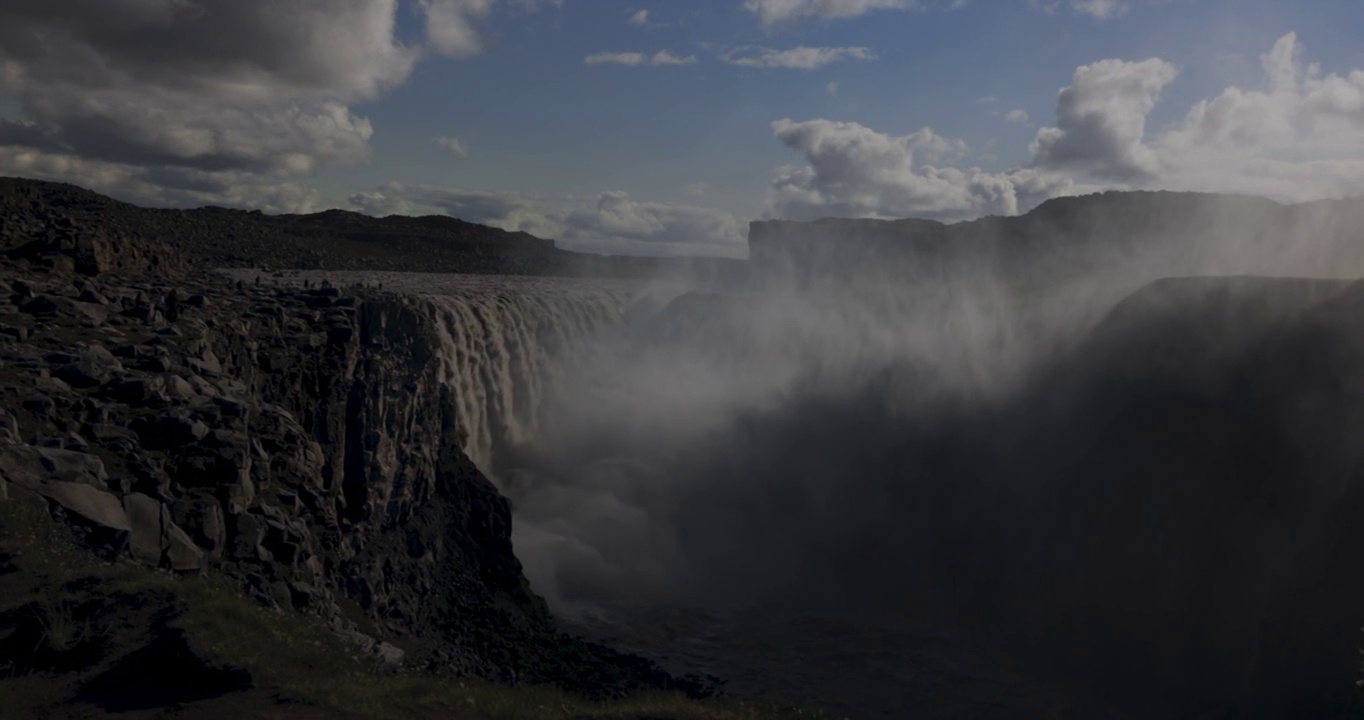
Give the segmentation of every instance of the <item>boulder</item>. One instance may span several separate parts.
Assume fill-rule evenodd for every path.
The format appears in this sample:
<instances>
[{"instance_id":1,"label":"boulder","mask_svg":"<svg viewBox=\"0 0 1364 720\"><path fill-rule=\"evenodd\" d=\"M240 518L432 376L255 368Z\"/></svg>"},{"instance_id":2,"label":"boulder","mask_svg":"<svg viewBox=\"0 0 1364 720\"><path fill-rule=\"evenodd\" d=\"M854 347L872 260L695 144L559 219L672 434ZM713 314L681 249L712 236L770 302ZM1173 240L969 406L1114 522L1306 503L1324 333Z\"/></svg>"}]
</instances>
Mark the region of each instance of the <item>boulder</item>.
<instances>
[{"instance_id":1,"label":"boulder","mask_svg":"<svg viewBox=\"0 0 1364 720\"><path fill-rule=\"evenodd\" d=\"M56 504L67 518L85 526L90 533L87 539L92 544L106 547L112 556L118 554L127 544L132 529L121 502L112 494L83 483L75 482L55 481L43 483L33 489Z\"/></svg>"},{"instance_id":2,"label":"boulder","mask_svg":"<svg viewBox=\"0 0 1364 720\"><path fill-rule=\"evenodd\" d=\"M81 389L88 389L101 386L110 379L112 373L111 369L88 360L81 360L62 366L56 371L55 376L74 388Z\"/></svg>"},{"instance_id":3,"label":"boulder","mask_svg":"<svg viewBox=\"0 0 1364 720\"><path fill-rule=\"evenodd\" d=\"M168 521L166 527L165 544L165 552L166 564L173 570L179 572L191 572L203 570L205 566L205 552L199 548L183 529Z\"/></svg>"},{"instance_id":4,"label":"boulder","mask_svg":"<svg viewBox=\"0 0 1364 720\"><path fill-rule=\"evenodd\" d=\"M124 510L131 528L130 548L134 557L143 562L159 567L168 567L173 570L184 572L201 570L204 566L205 553L184 530L176 525L169 509L160 501L141 493L131 493L123 498Z\"/></svg>"},{"instance_id":5,"label":"boulder","mask_svg":"<svg viewBox=\"0 0 1364 720\"><path fill-rule=\"evenodd\" d=\"M57 481L84 484L99 489L105 489L108 476L102 460L96 456L62 449L37 447L30 445L15 445L0 449L0 478L20 486L35 489L44 483Z\"/></svg>"},{"instance_id":6,"label":"boulder","mask_svg":"<svg viewBox=\"0 0 1364 720\"><path fill-rule=\"evenodd\" d=\"M177 375L169 374L163 377L167 394L169 398L175 401L189 401L198 395L193 384L184 378Z\"/></svg>"},{"instance_id":7,"label":"boulder","mask_svg":"<svg viewBox=\"0 0 1364 720\"><path fill-rule=\"evenodd\" d=\"M123 505L131 530L129 548L136 560L158 567L161 563L164 547L164 516L162 502L141 493L132 493L123 497Z\"/></svg>"},{"instance_id":8,"label":"boulder","mask_svg":"<svg viewBox=\"0 0 1364 720\"><path fill-rule=\"evenodd\" d=\"M406 653L401 649L387 642L380 642L376 648L375 653L381 661L389 665L400 665L403 661Z\"/></svg>"}]
</instances>

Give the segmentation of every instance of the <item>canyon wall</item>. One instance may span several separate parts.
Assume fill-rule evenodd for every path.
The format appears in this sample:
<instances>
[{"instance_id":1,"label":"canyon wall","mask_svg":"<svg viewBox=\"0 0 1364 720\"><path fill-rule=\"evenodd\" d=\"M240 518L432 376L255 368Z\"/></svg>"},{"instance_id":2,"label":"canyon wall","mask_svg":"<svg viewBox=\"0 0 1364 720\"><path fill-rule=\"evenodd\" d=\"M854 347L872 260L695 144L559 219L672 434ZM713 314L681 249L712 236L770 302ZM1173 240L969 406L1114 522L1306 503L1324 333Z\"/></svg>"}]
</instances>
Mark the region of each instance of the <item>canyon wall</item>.
<instances>
[{"instance_id":1,"label":"canyon wall","mask_svg":"<svg viewBox=\"0 0 1364 720\"><path fill-rule=\"evenodd\" d=\"M328 287L308 290L260 286L211 275L169 280L89 279L6 269L3 279L10 291L0 312L8 338L0 347L0 379L5 435L0 454L0 498L45 505L84 534L86 543L104 553L178 572L223 574L263 603L318 614L355 642L389 660L433 670L521 683L549 683L591 693L610 693L636 687L683 687L644 661L559 635L543 602L531 591L512 550L509 505L460 446L471 437L484 438L503 386L453 381L449 373L449 326L440 322L440 301ZM154 298L173 289L183 301L173 322L153 317L139 296ZM507 337L490 331L471 340L491 359ZM471 411L459 391L485 389L490 411ZM509 363L523 362L514 347L502 346Z\"/></svg>"}]
</instances>

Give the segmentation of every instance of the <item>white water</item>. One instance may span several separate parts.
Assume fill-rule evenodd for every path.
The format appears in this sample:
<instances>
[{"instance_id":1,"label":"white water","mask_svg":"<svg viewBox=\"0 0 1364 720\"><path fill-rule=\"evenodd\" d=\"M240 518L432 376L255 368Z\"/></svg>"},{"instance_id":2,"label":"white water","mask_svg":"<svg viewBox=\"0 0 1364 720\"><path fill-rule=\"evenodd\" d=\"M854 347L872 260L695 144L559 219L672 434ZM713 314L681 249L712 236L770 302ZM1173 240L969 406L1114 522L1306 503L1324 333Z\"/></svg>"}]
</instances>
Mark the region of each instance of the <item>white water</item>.
<instances>
[{"instance_id":1,"label":"white water","mask_svg":"<svg viewBox=\"0 0 1364 720\"><path fill-rule=\"evenodd\" d=\"M497 450L526 447L538 439L540 410L549 395L558 387L572 363L590 349L595 339L619 328L626 293L620 289L545 284L532 293L514 289L507 285L490 283L490 287L452 287L439 294L423 294L422 300L429 304L442 342L441 376L456 399L462 449L483 472L498 482Z\"/></svg>"}]
</instances>

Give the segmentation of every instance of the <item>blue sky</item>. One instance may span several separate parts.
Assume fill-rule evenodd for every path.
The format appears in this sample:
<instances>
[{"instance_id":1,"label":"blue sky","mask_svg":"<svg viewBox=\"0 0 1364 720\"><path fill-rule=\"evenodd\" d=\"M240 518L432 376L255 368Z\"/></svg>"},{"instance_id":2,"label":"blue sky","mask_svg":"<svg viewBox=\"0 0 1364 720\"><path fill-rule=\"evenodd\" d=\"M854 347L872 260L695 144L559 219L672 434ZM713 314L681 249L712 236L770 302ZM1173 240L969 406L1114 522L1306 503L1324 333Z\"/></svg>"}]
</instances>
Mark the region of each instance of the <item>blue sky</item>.
<instances>
[{"instance_id":1,"label":"blue sky","mask_svg":"<svg viewBox=\"0 0 1364 720\"><path fill-rule=\"evenodd\" d=\"M685 3L561 0L298 0L282 13L272 0L73 0L68 4L123 8L122 25L100 26L36 0L14 0L0 18L0 173L69 180L138 202L168 205L220 204L294 212L341 206L381 214L439 212L555 237L567 246L606 252L741 254L746 221L759 217L922 216L947 220L1023 211L1047 197L1107 188L1162 187L1261 194L1289 200L1364 193L1364 71L1364 3L1352 0L715 0ZM60 35L70 46L56 52L34 39ZM1272 65L1292 77L1272 90ZM1058 91L1071 87L1069 115L1058 103ZM1218 110L1193 116L1199 102L1214 102Z\"/></svg>"}]
</instances>

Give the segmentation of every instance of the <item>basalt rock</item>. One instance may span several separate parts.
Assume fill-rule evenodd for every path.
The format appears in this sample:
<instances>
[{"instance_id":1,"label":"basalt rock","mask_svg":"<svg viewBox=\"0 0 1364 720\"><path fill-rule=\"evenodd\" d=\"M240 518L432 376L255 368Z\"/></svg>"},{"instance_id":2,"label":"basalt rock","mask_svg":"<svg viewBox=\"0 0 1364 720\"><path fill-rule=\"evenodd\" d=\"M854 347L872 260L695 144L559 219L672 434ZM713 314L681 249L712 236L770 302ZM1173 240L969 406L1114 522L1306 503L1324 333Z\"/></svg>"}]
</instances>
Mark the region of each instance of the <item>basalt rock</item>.
<instances>
[{"instance_id":1,"label":"basalt rock","mask_svg":"<svg viewBox=\"0 0 1364 720\"><path fill-rule=\"evenodd\" d=\"M377 656L387 662L508 681L557 684L600 695L635 687L674 687L673 680L642 661L627 662L602 648L559 635L543 602L531 592L511 548L509 504L460 449L454 401L436 363L442 341L420 302L380 293L348 294L335 288L309 293L254 286L233 287L220 276L189 276L174 280L178 293L195 298L172 325L138 311L137 298L158 297L173 288L164 280L116 279L96 244L72 247L84 269L100 274L100 286L72 283L58 274L25 276L15 310L40 329L12 348L0 388L10 413L0 417L0 499L18 494L44 502L104 555L180 572L210 572L236 580L244 593L262 602L318 615L343 631L366 627ZM16 271L0 261L0 273L8 283ZM320 298L334 309L322 313L313 307Z\"/></svg>"}]
</instances>

